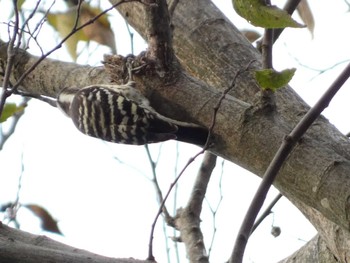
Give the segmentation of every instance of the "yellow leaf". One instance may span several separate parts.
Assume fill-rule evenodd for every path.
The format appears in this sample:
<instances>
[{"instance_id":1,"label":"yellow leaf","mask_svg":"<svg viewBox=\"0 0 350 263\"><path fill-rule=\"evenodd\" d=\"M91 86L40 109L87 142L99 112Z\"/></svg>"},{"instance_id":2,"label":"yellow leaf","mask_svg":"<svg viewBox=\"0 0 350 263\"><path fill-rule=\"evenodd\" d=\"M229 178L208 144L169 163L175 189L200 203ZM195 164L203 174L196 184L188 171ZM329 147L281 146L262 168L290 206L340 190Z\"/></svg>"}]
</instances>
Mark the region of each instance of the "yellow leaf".
<instances>
[{"instance_id":1,"label":"yellow leaf","mask_svg":"<svg viewBox=\"0 0 350 263\"><path fill-rule=\"evenodd\" d=\"M113 54L117 53L116 52L116 47L114 34L112 30L106 14L101 16L95 22L83 28L84 33L89 40L93 40L102 45L105 45L111 48ZM82 6L80 17L80 21L82 25L86 23L93 19L103 11L98 8L94 8L86 4Z\"/></svg>"},{"instance_id":2,"label":"yellow leaf","mask_svg":"<svg viewBox=\"0 0 350 263\"><path fill-rule=\"evenodd\" d=\"M109 22L106 15L102 15L102 16L92 23L85 26L80 30L76 32L72 35L65 41L65 45L71 57L76 61L77 55L77 46L79 41L89 41L93 40L100 44L105 45L111 48L112 53L116 53L116 46L115 42L114 35ZM48 14L47 18L50 25L54 27L59 34L61 38L65 38L69 34L71 33L76 21L77 14L77 10L72 8L67 11L60 13L52 13ZM87 23L94 20L94 18L103 11L99 9L90 7L88 4L82 4L79 16L78 27Z\"/></svg>"},{"instance_id":3,"label":"yellow leaf","mask_svg":"<svg viewBox=\"0 0 350 263\"><path fill-rule=\"evenodd\" d=\"M76 11L74 10L68 10L67 12L59 13L52 13L48 14L47 18L50 25L54 27L54 28L59 34L62 39L64 38L71 33L74 27L76 19ZM76 60L77 56L77 45L79 41L86 41L87 39L83 32L80 30L70 36L64 43L71 57L75 60Z\"/></svg>"},{"instance_id":4,"label":"yellow leaf","mask_svg":"<svg viewBox=\"0 0 350 263\"><path fill-rule=\"evenodd\" d=\"M18 106L14 103L6 103L4 106L0 119L0 123L4 122L9 118L19 112L24 110L24 106Z\"/></svg>"},{"instance_id":5,"label":"yellow leaf","mask_svg":"<svg viewBox=\"0 0 350 263\"><path fill-rule=\"evenodd\" d=\"M252 30L241 30L241 33L252 43L256 40L262 36L257 32Z\"/></svg>"}]
</instances>

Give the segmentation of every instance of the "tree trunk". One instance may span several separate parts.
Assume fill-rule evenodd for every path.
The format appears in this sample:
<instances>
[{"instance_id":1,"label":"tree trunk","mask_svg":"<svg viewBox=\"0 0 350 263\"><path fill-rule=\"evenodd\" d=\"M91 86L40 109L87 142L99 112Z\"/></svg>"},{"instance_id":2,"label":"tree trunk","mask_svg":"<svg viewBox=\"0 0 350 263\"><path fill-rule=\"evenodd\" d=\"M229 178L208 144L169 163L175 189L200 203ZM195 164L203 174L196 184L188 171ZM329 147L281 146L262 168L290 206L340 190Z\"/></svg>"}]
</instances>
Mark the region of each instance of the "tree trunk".
<instances>
[{"instance_id":1,"label":"tree trunk","mask_svg":"<svg viewBox=\"0 0 350 263\"><path fill-rule=\"evenodd\" d=\"M336 257L343 262L347 262L349 249L348 244L350 238L349 234L350 176L350 155L349 140L324 118L320 116L299 143L280 172L274 185L300 209L316 228ZM260 61L261 57L257 50L245 39L234 25L208 0L199 1L179 1L172 16L174 47L177 56L186 70L195 77L207 83L221 93L229 86L236 73L246 67L249 62L255 60ZM218 120L217 129L224 129L228 126L228 130L223 139L225 143L224 148L214 149L215 153L224 157L260 176L263 175L269 163L276 152L284 136L288 134L310 107L289 87L276 92L276 110L272 113L260 113L259 108L259 94L260 90L251 74L245 73L239 77L235 87L228 93L233 97L250 105L253 109L249 108L238 122L223 123ZM142 14L142 6L134 4L121 5L119 10L134 28L144 37L145 27Z\"/></svg>"},{"instance_id":2,"label":"tree trunk","mask_svg":"<svg viewBox=\"0 0 350 263\"><path fill-rule=\"evenodd\" d=\"M214 126L214 143L210 151L241 166L258 175L262 176L281 143L284 136L288 134L310 107L290 88L281 89L274 94L275 105L265 102L253 77L253 70L260 67L260 54L255 49L209 0L179 1L173 14L172 19L175 53L185 70L177 74L175 81L165 86L159 85L152 77L136 78L137 84L145 90L155 108L165 115L180 120L192 121L210 127L215 108L226 89L231 85L234 78L238 76L234 86L221 102ZM318 250L319 241L324 243L338 260L348 262L349 247L350 185L350 147L349 140L324 118L320 116L295 148L277 177L274 185L305 214L318 230L320 235L302 249L319 253L318 258L325 258L323 251ZM58 91L66 86L85 86L95 83L109 83L109 77L102 68L85 67L46 59L22 84L21 89L27 92L55 97ZM143 6L137 2L120 5L119 10L134 28L147 39ZM12 77L14 81L37 59L26 54L16 56L17 62ZM6 50L4 46L0 50L0 61L6 65ZM300 257L300 253L293 256L294 262L301 262L294 257ZM53 70L51 75L47 72L48 67ZM249 70L243 70L249 65Z\"/></svg>"}]
</instances>

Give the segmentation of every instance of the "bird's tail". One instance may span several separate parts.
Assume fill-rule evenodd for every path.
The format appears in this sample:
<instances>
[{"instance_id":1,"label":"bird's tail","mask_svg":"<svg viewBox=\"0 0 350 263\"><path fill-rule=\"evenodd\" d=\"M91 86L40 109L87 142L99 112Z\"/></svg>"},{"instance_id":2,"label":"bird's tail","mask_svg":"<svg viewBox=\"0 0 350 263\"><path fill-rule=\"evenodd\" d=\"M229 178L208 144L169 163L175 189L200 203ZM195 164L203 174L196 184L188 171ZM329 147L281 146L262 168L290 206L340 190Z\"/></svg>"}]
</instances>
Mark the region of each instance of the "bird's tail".
<instances>
[{"instance_id":1,"label":"bird's tail","mask_svg":"<svg viewBox=\"0 0 350 263\"><path fill-rule=\"evenodd\" d=\"M206 128L198 126L187 126L178 125L178 129L176 133L176 140L188 143L194 144L198 146L203 147L206 143L208 138L209 132Z\"/></svg>"}]
</instances>

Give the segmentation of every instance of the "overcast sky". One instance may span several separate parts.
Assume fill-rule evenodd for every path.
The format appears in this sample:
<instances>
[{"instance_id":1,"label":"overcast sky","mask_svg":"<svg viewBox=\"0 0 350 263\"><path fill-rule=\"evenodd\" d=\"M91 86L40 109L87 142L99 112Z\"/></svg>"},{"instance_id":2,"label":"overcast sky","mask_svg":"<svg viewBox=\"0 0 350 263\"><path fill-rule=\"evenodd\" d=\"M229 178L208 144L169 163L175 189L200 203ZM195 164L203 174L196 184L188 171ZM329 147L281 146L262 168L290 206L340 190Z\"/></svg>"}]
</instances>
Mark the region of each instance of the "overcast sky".
<instances>
[{"instance_id":1,"label":"overcast sky","mask_svg":"<svg viewBox=\"0 0 350 263\"><path fill-rule=\"evenodd\" d=\"M43 206L57 219L64 238L41 231L37 219L27 210L21 208L19 216L22 228L33 233L49 235L71 245L109 256L143 258L147 257L149 232L158 207L151 179L151 170L144 147L129 146L107 143L82 135L61 112L41 102L31 101L13 136L0 154L1 171L0 176L0 204L15 200L23 162L23 170L20 194L20 203L25 204L31 203ZM344 0L331 1L309 1L314 14L316 26L313 39L307 29L287 29L277 43L274 52L274 65L279 69L294 67L298 69L291 85L312 106L346 64L341 64L321 74L318 70L325 70L337 63L349 59L350 38L347 33L350 17ZM260 179L239 167L219 159L208 190L207 200L201 217L207 248L210 244L214 227L212 214L208 206L215 208L220 203L215 220L217 230L212 250L211 262L224 262L230 255L236 234L249 203L258 185ZM284 198L275 206L273 216L269 216L248 242L245 262L274 262L289 255L313 236L316 232L297 210ZM184 167L190 157L194 156L200 149L196 147L172 142L150 145L153 159L159 157L157 171L162 190L166 192L175 175ZM325 115L344 133L350 131L349 112L349 84L347 83L326 110ZM186 172L179 181L176 206L180 207L186 204L201 158L199 158ZM167 262L165 239L169 243L172 262L176 262L172 241L164 237L175 235L169 227L164 236L162 223L159 221L156 236L155 256L159 262ZM125 23L114 11L109 18L117 29L116 38L119 53L123 55L130 53L130 44ZM240 29L253 28L234 13L230 1L214 1ZM110 51L104 47L99 49L92 55L82 54L77 61L82 64L99 65L103 54ZM45 25L39 37L46 51L52 49L59 36L51 37L52 29ZM135 54L139 53L146 47L145 42L135 36ZM283 233L276 238L269 234L272 224L281 227ZM70 60L64 47L51 56L65 60ZM0 1L0 10L10 10L10 1ZM267 204L275 197L278 191L272 190L268 197ZM0 35L4 40L7 30L2 23ZM180 244L181 262L185 262L184 247ZM63 10L63 4L58 2L53 10ZM174 201L172 197L167 204L171 212ZM28 0L24 7L28 9L34 4ZM27 50L34 54L39 54L37 48ZM90 45L89 52L96 50L95 45ZM92 222L100 226L91 228Z\"/></svg>"}]
</instances>

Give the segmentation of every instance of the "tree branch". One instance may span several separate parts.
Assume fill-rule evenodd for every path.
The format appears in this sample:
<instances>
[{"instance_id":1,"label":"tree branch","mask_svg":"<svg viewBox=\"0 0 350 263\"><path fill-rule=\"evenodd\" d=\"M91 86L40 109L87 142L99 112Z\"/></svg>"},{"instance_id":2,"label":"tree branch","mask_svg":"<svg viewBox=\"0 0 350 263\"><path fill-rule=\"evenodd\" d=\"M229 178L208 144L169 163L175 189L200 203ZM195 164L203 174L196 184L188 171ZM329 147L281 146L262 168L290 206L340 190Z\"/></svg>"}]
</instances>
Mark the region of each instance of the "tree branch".
<instances>
[{"instance_id":1,"label":"tree branch","mask_svg":"<svg viewBox=\"0 0 350 263\"><path fill-rule=\"evenodd\" d=\"M349 207L347 199L350 194L350 141L324 118L320 117L309 129L301 144L296 147L288 159L288 164L284 166L274 184L281 192L285 196L298 206L298 201L312 207L321 212L324 216L349 230L348 220L350 209L343 209ZM179 1L173 14L172 21L174 36L173 42L176 55L188 72L214 87L219 91L224 91L232 81L232 76L250 61L254 60L261 61L261 56L222 13L212 5L209 0L195 0L188 2ZM220 150L214 147L214 152L223 157L232 161L258 175L262 176L272 159L279 146L279 142L300 121L300 117L308 111L309 107L292 89L286 88L276 93L276 112L270 116L261 115L247 111L237 124L220 118L216 127L225 130L226 125L234 130L224 134L228 137L222 137ZM239 77L236 87L229 92L230 95L253 106L257 94L260 90L249 71ZM122 15L128 14L127 20L141 35L144 29L142 13L137 5L129 4L119 8ZM161 93L176 103L183 105L175 93ZM180 88L187 83L181 81L175 85ZM308 217L314 216L310 210ZM201 111L200 115L208 113ZM328 236L322 236L327 240Z\"/></svg>"},{"instance_id":2,"label":"tree branch","mask_svg":"<svg viewBox=\"0 0 350 263\"><path fill-rule=\"evenodd\" d=\"M313 106L292 131L283 141L279 149L276 153L265 173L262 181L251 203L238 234L236 241L236 243L231 256L230 263L237 263L242 262L244 251L256 217L262 206L269 189L279 172L282 166L285 162L295 146L306 132L307 130L320 115L323 110L328 106L330 102L346 81L350 76L350 64L349 64L329 88L317 103Z\"/></svg>"},{"instance_id":3,"label":"tree branch","mask_svg":"<svg viewBox=\"0 0 350 263\"><path fill-rule=\"evenodd\" d=\"M169 70L174 56L172 46L172 36L170 26L170 20L169 16L168 7L166 0L150 0L148 5L146 7L146 20L147 28L146 35L147 33L148 50L148 54L150 59L154 59L156 62L158 70L161 77Z\"/></svg>"},{"instance_id":4,"label":"tree branch","mask_svg":"<svg viewBox=\"0 0 350 263\"><path fill-rule=\"evenodd\" d=\"M149 263L150 261L131 259L114 259L97 255L93 253L72 247L58 242L44 236L37 236L3 225L0 221L0 236L1 258L1 262L5 263L16 262L26 263L49 262L64 263L68 262L83 263L89 262L94 263Z\"/></svg>"},{"instance_id":5,"label":"tree branch","mask_svg":"<svg viewBox=\"0 0 350 263\"><path fill-rule=\"evenodd\" d=\"M210 116L221 94L232 82L232 76L252 60L261 60L260 56L229 21L207 0L195 0L191 1L179 1L171 18L174 26L174 49L178 58L190 73L203 81L199 81L182 72L177 81L168 87L160 87L149 95L161 113L167 116L194 120L208 126L211 122ZM305 212L308 218L316 215L340 225L345 232L349 230L348 220L350 213L348 196L350 196L350 141L338 131L324 118L320 117L308 131L301 144L297 145L275 182L275 186L297 206L308 205L314 209ZM218 114L218 120L214 129L216 140L212 151L223 157L236 163L258 175L262 176L277 149L282 138L299 122L300 118L309 108L292 89L288 88L276 93L277 110L272 116L260 115L251 106L260 89L253 80L251 72L246 72L238 78L237 84L224 99ZM26 78L26 85L22 88L31 92L55 97L59 89L69 82L73 85L85 86L95 83L106 83L110 79L103 69L90 67L78 68L72 64L65 64L69 69L62 68L58 71L47 72L42 69ZM144 29L144 14L139 12L141 5L127 4L121 10L139 33ZM59 69L58 62L46 60L48 69L55 67ZM16 73L32 59L28 57L23 64L17 62ZM322 237L330 243L329 237L322 234ZM54 79L47 79L48 74ZM76 72L68 72L72 68ZM315 220L313 224L321 224ZM84 76L80 81L78 76ZM199 102L194 106L193 101ZM14 79L19 75L12 75Z\"/></svg>"},{"instance_id":6,"label":"tree branch","mask_svg":"<svg viewBox=\"0 0 350 263\"><path fill-rule=\"evenodd\" d=\"M202 206L206 191L212 172L216 164L216 155L206 152L203 159L201 167L197 175L196 181L193 187L191 195L186 207L178 209L175 219L175 224L181 235L181 241L185 242L188 257L191 262L196 262L205 263L209 262L204 243L203 235L200 228L200 215L202 208Z\"/></svg>"},{"instance_id":7,"label":"tree branch","mask_svg":"<svg viewBox=\"0 0 350 263\"><path fill-rule=\"evenodd\" d=\"M334 256L327 246L327 245L324 241L320 235L317 235L296 252L291 255L283 260L279 261L279 263L285 263L308 262L320 262L335 263L339 263L339 262ZM342 261L345 262L347 261Z\"/></svg>"}]
</instances>

